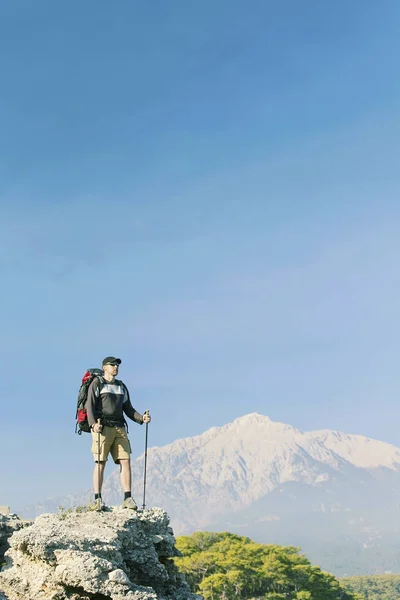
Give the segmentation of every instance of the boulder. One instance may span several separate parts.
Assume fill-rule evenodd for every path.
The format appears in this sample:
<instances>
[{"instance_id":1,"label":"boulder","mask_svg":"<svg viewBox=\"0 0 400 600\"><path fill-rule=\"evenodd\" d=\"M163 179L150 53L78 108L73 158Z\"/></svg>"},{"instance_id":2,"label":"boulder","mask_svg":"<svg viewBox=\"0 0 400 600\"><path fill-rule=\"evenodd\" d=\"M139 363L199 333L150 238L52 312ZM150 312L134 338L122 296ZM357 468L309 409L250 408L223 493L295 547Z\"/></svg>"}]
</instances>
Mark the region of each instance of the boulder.
<instances>
[{"instance_id":1,"label":"boulder","mask_svg":"<svg viewBox=\"0 0 400 600\"><path fill-rule=\"evenodd\" d=\"M5 565L0 573L0 600L2 592L7 600L197 600L201 597L191 593L183 575L178 571L172 559L179 555L167 513L159 508L134 511L120 507L113 507L101 512L86 509L65 511L57 514L42 514L29 526L16 531L9 540L10 548L5 555Z\"/></svg>"}]
</instances>

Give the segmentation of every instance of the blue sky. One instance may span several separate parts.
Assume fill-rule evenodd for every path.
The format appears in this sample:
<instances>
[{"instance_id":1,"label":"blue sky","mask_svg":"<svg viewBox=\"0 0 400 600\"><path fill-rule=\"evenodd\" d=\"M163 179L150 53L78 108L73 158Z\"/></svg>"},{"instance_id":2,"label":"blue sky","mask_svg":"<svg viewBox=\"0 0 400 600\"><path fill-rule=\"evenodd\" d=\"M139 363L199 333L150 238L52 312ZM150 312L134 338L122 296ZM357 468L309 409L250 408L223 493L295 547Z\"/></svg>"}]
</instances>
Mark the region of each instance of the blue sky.
<instances>
[{"instance_id":1,"label":"blue sky","mask_svg":"<svg viewBox=\"0 0 400 600\"><path fill-rule=\"evenodd\" d=\"M399 306L400 300L399 250L400 6L397 0L323 3L318 0L191 2L132 1L40 2L16 1L0 6L0 228L2 407L1 450L0 502L13 508L90 486L92 464L88 437L73 434L77 390L84 371L110 353L123 357L121 376L129 386L135 408L153 413L148 444L160 446L256 411L306 430L329 428L368 435L400 446ZM144 429L132 424L130 430L135 456L143 451Z\"/></svg>"}]
</instances>

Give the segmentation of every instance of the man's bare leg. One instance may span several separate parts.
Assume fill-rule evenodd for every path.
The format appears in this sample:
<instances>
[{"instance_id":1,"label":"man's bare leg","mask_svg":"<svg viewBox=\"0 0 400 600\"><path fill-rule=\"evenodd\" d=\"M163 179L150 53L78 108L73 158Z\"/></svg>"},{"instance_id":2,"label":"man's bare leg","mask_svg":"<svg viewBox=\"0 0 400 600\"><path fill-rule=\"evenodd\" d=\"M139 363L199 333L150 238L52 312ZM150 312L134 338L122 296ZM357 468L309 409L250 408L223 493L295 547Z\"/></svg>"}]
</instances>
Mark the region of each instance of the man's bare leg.
<instances>
[{"instance_id":1,"label":"man's bare leg","mask_svg":"<svg viewBox=\"0 0 400 600\"><path fill-rule=\"evenodd\" d=\"M130 459L120 459L120 470L121 482L124 492L125 497L122 506L125 508L136 510L137 506L131 495L131 470Z\"/></svg>"},{"instance_id":2,"label":"man's bare leg","mask_svg":"<svg viewBox=\"0 0 400 600\"><path fill-rule=\"evenodd\" d=\"M120 462L120 472L121 482L123 489L124 493L131 492L131 470L130 459L120 459L119 464Z\"/></svg>"}]
</instances>

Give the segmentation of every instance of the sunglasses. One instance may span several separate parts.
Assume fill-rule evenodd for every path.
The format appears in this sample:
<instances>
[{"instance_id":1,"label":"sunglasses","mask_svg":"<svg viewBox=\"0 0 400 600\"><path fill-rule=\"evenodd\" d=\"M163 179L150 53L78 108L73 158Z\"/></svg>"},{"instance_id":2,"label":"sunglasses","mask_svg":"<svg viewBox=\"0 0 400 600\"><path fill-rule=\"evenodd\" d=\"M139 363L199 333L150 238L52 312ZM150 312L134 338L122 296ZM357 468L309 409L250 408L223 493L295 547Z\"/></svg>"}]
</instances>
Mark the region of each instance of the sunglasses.
<instances>
[{"instance_id":1,"label":"sunglasses","mask_svg":"<svg viewBox=\"0 0 400 600\"><path fill-rule=\"evenodd\" d=\"M106 365L118 367L117 368L119 367L119 364L113 363L106 363Z\"/></svg>"}]
</instances>

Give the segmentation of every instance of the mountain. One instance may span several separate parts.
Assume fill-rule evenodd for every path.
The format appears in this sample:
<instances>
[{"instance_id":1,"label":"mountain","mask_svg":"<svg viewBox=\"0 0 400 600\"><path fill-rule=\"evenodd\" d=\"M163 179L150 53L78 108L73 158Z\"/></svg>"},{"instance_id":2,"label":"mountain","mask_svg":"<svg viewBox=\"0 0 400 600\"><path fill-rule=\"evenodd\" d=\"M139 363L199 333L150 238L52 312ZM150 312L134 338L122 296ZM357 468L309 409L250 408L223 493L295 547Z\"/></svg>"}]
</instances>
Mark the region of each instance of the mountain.
<instances>
[{"instance_id":1,"label":"mountain","mask_svg":"<svg viewBox=\"0 0 400 600\"><path fill-rule=\"evenodd\" d=\"M175 535L188 534L198 529L219 531L226 530L248 536L259 542L299 545L311 560L339 576L390 571L400 572L400 545L398 541L400 528L400 448L362 436L327 430L311 432L303 432L284 423L275 422L263 415L253 413L242 417L222 427L214 427L200 435L178 440L163 447L153 447L148 450L148 459L146 497L151 505L161 507L169 513ZM121 495L119 474L117 470L105 481L104 498L108 504L119 504ZM89 490L73 497L43 503L38 512L53 510L60 505L86 503ZM144 456L134 462L135 481L142 481ZM32 507L20 513L32 517Z\"/></svg>"}]
</instances>

